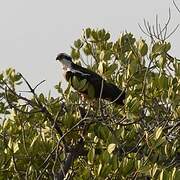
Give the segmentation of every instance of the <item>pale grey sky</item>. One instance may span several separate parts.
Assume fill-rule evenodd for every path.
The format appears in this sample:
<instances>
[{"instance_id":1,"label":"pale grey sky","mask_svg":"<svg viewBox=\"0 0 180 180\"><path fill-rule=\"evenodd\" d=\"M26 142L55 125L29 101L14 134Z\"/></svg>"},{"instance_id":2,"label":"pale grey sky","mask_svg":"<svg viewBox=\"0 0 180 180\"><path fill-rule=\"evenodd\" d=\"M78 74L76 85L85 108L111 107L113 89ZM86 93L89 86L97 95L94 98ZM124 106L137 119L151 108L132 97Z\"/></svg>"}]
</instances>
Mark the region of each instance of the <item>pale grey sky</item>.
<instances>
[{"instance_id":1,"label":"pale grey sky","mask_svg":"<svg viewBox=\"0 0 180 180\"><path fill-rule=\"evenodd\" d=\"M155 22L155 15L158 14L160 20L164 23L168 16L168 9L170 6L172 13L171 29L180 22L180 15L173 5L172 0L113 0L109 1L101 0L93 0L89 1L81 0L63 0L65 1L57 0L18 0L14 1L6 0L7 1L0 0L0 71L1 71L9 67L13 67L24 75L28 80L34 84L44 79L47 81L42 87L43 91L47 92L53 89L53 87L60 79L64 81L60 75L59 64L54 60L58 52L70 52L70 46L76 38L80 37L83 28L91 27L94 28L104 28L112 34L113 38L117 38L120 33L126 30L131 32L137 36L137 37L144 36L138 27L138 23L143 24L143 19L146 19L153 23ZM179 47L180 30L178 30L175 35L171 37L170 41L172 42L174 56L180 57ZM180 1L177 0L177 3L180 7Z\"/></svg>"}]
</instances>

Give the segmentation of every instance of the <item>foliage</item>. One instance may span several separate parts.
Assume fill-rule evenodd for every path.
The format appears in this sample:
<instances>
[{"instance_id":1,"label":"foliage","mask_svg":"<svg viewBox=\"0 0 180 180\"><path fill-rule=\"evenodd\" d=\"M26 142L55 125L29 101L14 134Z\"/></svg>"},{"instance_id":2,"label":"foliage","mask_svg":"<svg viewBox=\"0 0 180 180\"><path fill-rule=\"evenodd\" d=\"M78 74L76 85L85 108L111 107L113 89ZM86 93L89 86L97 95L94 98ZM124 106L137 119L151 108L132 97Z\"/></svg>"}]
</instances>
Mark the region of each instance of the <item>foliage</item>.
<instances>
[{"instance_id":1,"label":"foliage","mask_svg":"<svg viewBox=\"0 0 180 180\"><path fill-rule=\"evenodd\" d=\"M105 31L104 29L98 30L88 28L83 31L82 37L73 43L71 54L75 62L95 71L109 81L126 90L126 96L125 105L121 107L106 101L90 100L82 100L79 94L69 86L67 89L63 90L60 83L55 86L60 96L56 97L46 97L42 94L36 94L36 88L42 83L40 83L33 89L29 83L21 74L17 73L12 68L0 73L0 117L3 123L0 126L0 179L53 179L54 175L58 179L66 178L81 179L167 179L171 180L180 178L180 141L179 137L180 125L180 61L176 58L169 55L171 44L161 39L155 40L149 44L143 39L137 39L130 33L122 33L116 42L110 41L110 33ZM29 89L31 97L24 92L19 93L17 89L19 88L21 83L25 83ZM79 82L82 89L84 82Z\"/></svg>"}]
</instances>

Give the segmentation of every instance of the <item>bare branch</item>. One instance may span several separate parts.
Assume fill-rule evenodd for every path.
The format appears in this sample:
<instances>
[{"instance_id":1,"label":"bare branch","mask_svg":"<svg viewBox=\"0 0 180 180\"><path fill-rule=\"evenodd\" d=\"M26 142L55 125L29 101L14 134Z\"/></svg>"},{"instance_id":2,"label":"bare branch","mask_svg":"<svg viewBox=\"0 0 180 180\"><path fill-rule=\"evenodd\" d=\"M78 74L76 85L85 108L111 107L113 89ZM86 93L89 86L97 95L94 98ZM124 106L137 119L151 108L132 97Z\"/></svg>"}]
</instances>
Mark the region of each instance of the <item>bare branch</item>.
<instances>
[{"instance_id":1,"label":"bare branch","mask_svg":"<svg viewBox=\"0 0 180 180\"><path fill-rule=\"evenodd\" d=\"M180 10L175 1L176 0L173 0L173 3L178 12L180 13Z\"/></svg>"},{"instance_id":2,"label":"bare branch","mask_svg":"<svg viewBox=\"0 0 180 180\"><path fill-rule=\"evenodd\" d=\"M158 19L158 15L156 15L155 21L155 25L150 25L150 23L148 21L144 20L144 29L139 23L138 25L140 29L143 33L149 37L150 37L151 41L154 42L155 40L164 41L166 40L175 33L179 26L179 24L170 32L168 34L168 27L170 23L171 19L171 12L170 7L168 13L168 18L164 26L162 27L161 28L161 24L160 24Z\"/></svg>"}]
</instances>

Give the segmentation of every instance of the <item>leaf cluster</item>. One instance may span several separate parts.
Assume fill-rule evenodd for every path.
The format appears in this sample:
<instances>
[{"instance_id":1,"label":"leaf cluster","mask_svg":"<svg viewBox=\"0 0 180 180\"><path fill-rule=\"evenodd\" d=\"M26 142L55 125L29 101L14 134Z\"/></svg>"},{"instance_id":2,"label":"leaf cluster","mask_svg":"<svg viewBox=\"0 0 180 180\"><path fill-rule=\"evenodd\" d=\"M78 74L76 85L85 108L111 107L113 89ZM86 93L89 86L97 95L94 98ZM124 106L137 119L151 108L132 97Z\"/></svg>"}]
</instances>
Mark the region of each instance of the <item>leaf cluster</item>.
<instances>
[{"instance_id":1,"label":"leaf cluster","mask_svg":"<svg viewBox=\"0 0 180 180\"><path fill-rule=\"evenodd\" d=\"M137 39L130 33L122 33L115 43L110 40L110 33L103 29L97 30L88 28L83 31L82 37L74 42L71 54L74 61L102 75L106 80L115 84L119 87L124 89L126 93L125 105L122 107L116 105L102 100L82 100L80 95L69 86L65 90L61 88L61 82L55 86L59 95L58 97L46 96L37 93L38 84L34 89L30 84L23 76L10 69L0 74L0 117L2 120L0 127L0 177L3 179L51 179L55 178L60 179L66 178L81 179L171 179L180 179L179 159L180 153L180 143L179 139L180 123L180 61L176 58L169 55L171 44L165 41L157 40L149 44L143 38ZM22 82L27 85L30 95L23 92L19 93L18 89ZM75 80L78 88L83 89L87 82Z\"/></svg>"}]
</instances>

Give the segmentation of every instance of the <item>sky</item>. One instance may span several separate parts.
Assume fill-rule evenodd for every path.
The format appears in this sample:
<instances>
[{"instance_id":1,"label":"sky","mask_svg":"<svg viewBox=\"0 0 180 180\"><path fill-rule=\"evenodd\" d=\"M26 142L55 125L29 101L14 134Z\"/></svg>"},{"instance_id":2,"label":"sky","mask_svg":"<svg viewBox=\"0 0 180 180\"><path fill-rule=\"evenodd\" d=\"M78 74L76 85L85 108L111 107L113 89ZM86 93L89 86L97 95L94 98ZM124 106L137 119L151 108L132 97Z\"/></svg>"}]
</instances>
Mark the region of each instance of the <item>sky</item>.
<instances>
[{"instance_id":1,"label":"sky","mask_svg":"<svg viewBox=\"0 0 180 180\"><path fill-rule=\"evenodd\" d=\"M149 20L151 24L155 23L155 16L158 15L160 22L165 23L168 17L168 9L171 8L172 18L169 28L171 29L180 23L180 15L174 6L171 0L113 0L109 1L101 0L90 0L92 1L78 0L75 1L71 0L33 0L29 1L21 0L12 1L8 0L4 1L0 0L0 72L9 67L15 68L17 72L21 72L32 85L34 85L43 80L47 81L40 87L39 91L43 91L44 93L53 92L54 86L56 84L60 81L65 82L59 64L55 61L56 55L60 52L70 53L70 47L73 43L73 41L80 37L82 33L82 30L88 27L95 28L104 28L111 33L113 39L117 39L120 33L125 31L132 32L137 38L145 36L138 27L138 23L143 25L143 19ZM180 29L169 39L173 47L172 54L177 57L180 57L179 47ZM180 1L176 0L178 4L180 8Z\"/></svg>"}]
</instances>

